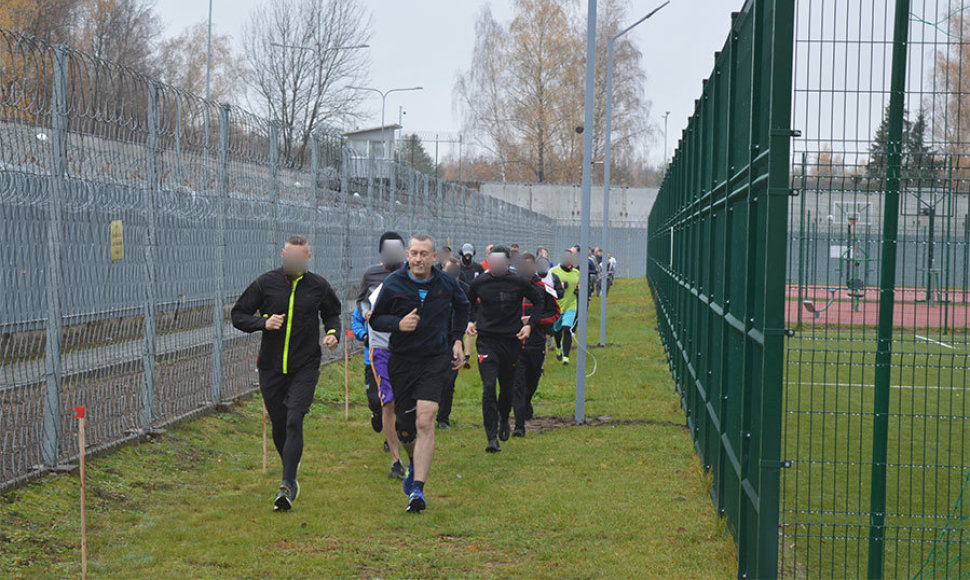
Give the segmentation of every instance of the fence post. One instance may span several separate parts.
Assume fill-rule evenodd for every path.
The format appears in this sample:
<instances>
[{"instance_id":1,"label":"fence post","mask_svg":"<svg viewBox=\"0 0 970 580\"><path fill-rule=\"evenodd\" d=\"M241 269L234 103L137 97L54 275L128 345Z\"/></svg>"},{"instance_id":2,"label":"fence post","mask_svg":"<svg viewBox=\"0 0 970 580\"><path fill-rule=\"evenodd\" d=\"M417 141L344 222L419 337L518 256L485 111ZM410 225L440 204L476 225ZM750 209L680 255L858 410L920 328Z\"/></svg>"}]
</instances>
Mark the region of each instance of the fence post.
<instances>
[{"instance_id":1,"label":"fence post","mask_svg":"<svg viewBox=\"0 0 970 580\"><path fill-rule=\"evenodd\" d=\"M888 126L889 134L887 151L882 244L878 333L874 380L872 461L871 470L870 522L867 578L879 578L883 577L885 520L891 367L894 314L898 224L901 178L903 127L905 113L907 54L910 4L909 0L896 0L895 13Z\"/></svg>"},{"instance_id":2,"label":"fence post","mask_svg":"<svg viewBox=\"0 0 970 580\"><path fill-rule=\"evenodd\" d=\"M160 118L159 87L151 82L149 87L147 153L146 151L146 173L147 177L146 204L145 289L146 293L143 314L143 334L144 344L142 360L143 364L143 383L141 397L141 417L142 431L151 432L155 413L155 389L156 333L155 329L157 300L156 293L156 273L155 264L157 241L157 196L160 185L158 145Z\"/></svg>"},{"instance_id":3,"label":"fence post","mask_svg":"<svg viewBox=\"0 0 970 580\"><path fill-rule=\"evenodd\" d=\"M270 189L272 208L272 224L268 229L271 239L268 245L267 257L271 269L276 263L275 251L277 250L279 225L281 216L280 203L279 172L279 134L280 126L277 121L271 121L269 135L270 140L269 147L269 156L271 175Z\"/></svg>"},{"instance_id":4,"label":"fence post","mask_svg":"<svg viewBox=\"0 0 970 580\"><path fill-rule=\"evenodd\" d=\"M396 204L397 171L398 167L396 162L391 162L389 165L390 176L389 174L389 218L387 226L385 229L397 231L396 212Z\"/></svg>"},{"instance_id":5,"label":"fence post","mask_svg":"<svg viewBox=\"0 0 970 580\"><path fill-rule=\"evenodd\" d=\"M58 46L54 48L53 79L53 109L52 120L53 136L52 147L53 179L51 183L51 194L48 205L46 293L45 392L43 412L43 459L45 466L51 468L57 465L59 453L60 425L60 385L62 374L60 352L62 316L60 272L61 259L60 248L62 201L66 188L67 168L67 84L68 57L65 46Z\"/></svg>"},{"instance_id":6,"label":"fence post","mask_svg":"<svg viewBox=\"0 0 970 580\"><path fill-rule=\"evenodd\" d=\"M316 248L316 226L319 221L319 202L320 194L319 183L321 178L320 161L319 141L316 135L310 137L311 151L311 177L312 181L311 190L312 201L311 205L312 209L312 225L307 233L309 237L310 247Z\"/></svg>"},{"instance_id":7,"label":"fence post","mask_svg":"<svg viewBox=\"0 0 970 580\"><path fill-rule=\"evenodd\" d=\"M225 320L224 304L226 292L225 288L226 218L228 199L228 172L229 106L222 103L219 108L218 124L219 130L218 138L217 179L216 195L217 199L217 212L216 279L213 312L213 362L211 392L212 404L218 404L222 401L224 376L223 371L224 330ZM206 102L207 108L212 105Z\"/></svg>"}]
</instances>

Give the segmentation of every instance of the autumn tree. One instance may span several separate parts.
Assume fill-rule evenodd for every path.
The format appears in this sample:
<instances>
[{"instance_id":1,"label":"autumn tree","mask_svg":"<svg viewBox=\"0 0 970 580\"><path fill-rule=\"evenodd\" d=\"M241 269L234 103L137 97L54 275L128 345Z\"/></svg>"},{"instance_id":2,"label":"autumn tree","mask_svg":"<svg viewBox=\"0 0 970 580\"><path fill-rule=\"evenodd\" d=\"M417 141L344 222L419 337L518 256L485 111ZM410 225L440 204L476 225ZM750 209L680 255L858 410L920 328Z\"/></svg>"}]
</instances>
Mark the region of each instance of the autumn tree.
<instances>
[{"instance_id":1,"label":"autumn tree","mask_svg":"<svg viewBox=\"0 0 970 580\"><path fill-rule=\"evenodd\" d=\"M155 75L155 54L162 31L161 21L155 11L153 0L82 0L78 7L76 28L73 34L75 46L94 57L127 67L148 75Z\"/></svg>"},{"instance_id":2,"label":"autumn tree","mask_svg":"<svg viewBox=\"0 0 970 580\"><path fill-rule=\"evenodd\" d=\"M487 7L482 10L476 23L474 52L469 69L460 74L455 85L455 97L466 131L480 148L492 155L503 180L550 182L574 182L579 180L582 152L582 138L575 130L582 123L584 107L585 23L576 9L576 4L567 0L515 0L513 19L507 23L499 23ZM622 163L632 161L631 152L637 148L646 126L647 104L643 97L644 72L641 65L642 55L626 37L615 44L614 105L614 156ZM606 0L598 26L601 39L616 34L626 19L624 0ZM605 93L598 90L594 107L594 156L602 153L605 121ZM605 86L607 45L605 39L597 47L597 86Z\"/></svg>"},{"instance_id":3,"label":"autumn tree","mask_svg":"<svg viewBox=\"0 0 970 580\"><path fill-rule=\"evenodd\" d=\"M247 80L251 88L250 99L255 110L264 111L274 121L280 123L282 134L282 153L286 159L302 158L314 130L322 126L344 124L359 117L359 94L345 87L360 82L367 75L368 61L365 51L339 48L366 44L371 36L370 15L358 0L265 0L253 12L243 34L244 51L248 66Z\"/></svg>"},{"instance_id":4,"label":"autumn tree","mask_svg":"<svg viewBox=\"0 0 970 580\"><path fill-rule=\"evenodd\" d=\"M163 82L176 86L198 95L205 95L206 87L208 26L206 21L202 21L187 28L180 34L164 41L160 45L157 60L158 76ZM242 58L233 52L230 35L214 33L212 37L211 78L211 101L216 102L238 103L243 100L240 93L244 88L242 75L245 66Z\"/></svg>"},{"instance_id":5,"label":"autumn tree","mask_svg":"<svg viewBox=\"0 0 970 580\"><path fill-rule=\"evenodd\" d=\"M396 155L398 162L413 168L425 174L433 174L435 170L435 163L425 148L421 138L416 134L411 134L402 136Z\"/></svg>"}]
</instances>

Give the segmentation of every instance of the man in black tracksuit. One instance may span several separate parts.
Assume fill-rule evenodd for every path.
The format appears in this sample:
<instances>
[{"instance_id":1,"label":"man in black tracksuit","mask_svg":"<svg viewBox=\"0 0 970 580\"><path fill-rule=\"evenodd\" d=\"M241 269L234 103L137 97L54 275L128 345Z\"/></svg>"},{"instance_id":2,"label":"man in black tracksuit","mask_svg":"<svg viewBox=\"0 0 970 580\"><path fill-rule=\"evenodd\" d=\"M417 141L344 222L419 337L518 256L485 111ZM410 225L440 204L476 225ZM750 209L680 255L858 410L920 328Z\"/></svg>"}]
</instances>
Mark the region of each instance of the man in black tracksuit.
<instances>
[{"instance_id":1,"label":"man in black tracksuit","mask_svg":"<svg viewBox=\"0 0 970 580\"><path fill-rule=\"evenodd\" d=\"M434 420L442 390L450 377L450 372L461 367L464 357L461 337L468 320L469 301L454 279L434 267L435 253L434 239L424 234L417 234L410 240L406 266L389 275L372 310L370 323L375 331L390 332L388 370L396 406L396 427L399 439L411 458L403 486L408 498L407 512L418 513L427 507L424 490L434 451Z\"/></svg>"},{"instance_id":2,"label":"man in black tracksuit","mask_svg":"<svg viewBox=\"0 0 970 580\"><path fill-rule=\"evenodd\" d=\"M515 390L513 402L515 413L515 426L513 436L524 437L526 421L531 420L533 416L532 399L536 392L543 370L547 338L553 331L553 326L560 314L558 299L562 292L562 288L554 274L551 278L558 287L549 286L537 272L535 256L528 253L523 255L520 273L541 291L542 301L536 305L527 299L523 301L522 315L530 317L537 311L541 314L538 324L533 325L529 338L525 342L516 368L515 381Z\"/></svg>"},{"instance_id":3,"label":"man in black tracksuit","mask_svg":"<svg viewBox=\"0 0 970 580\"><path fill-rule=\"evenodd\" d=\"M237 329L249 333L263 331L257 362L260 390L272 424L273 441L282 462L282 481L274 503L274 510L289 510L298 495L297 470L303 450L303 420L311 405L318 380L321 361L320 320L326 328L325 344L331 351L337 347L341 328L341 304L330 285L323 277L308 271L310 255L308 242L304 236L290 236L282 252L283 267L262 274L244 291L231 310L232 323Z\"/></svg>"},{"instance_id":4,"label":"man in black tracksuit","mask_svg":"<svg viewBox=\"0 0 970 580\"><path fill-rule=\"evenodd\" d=\"M509 417L513 402L515 368L522 349L522 342L530 337L532 325L539 324L540 312L535 310L527 322L522 321L522 300L527 299L534 304L544 300L538 289L525 278L509 272L511 256L510 249L496 245L490 254L488 271L474 280L470 287L468 298L473 308L467 332L478 336L477 343L480 375L483 383L483 418L488 444L485 451L492 453L501 451L499 439L506 441L510 435ZM496 380L499 385L499 396L496 400Z\"/></svg>"},{"instance_id":5,"label":"man in black tracksuit","mask_svg":"<svg viewBox=\"0 0 970 580\"><path fill-rule=\"evenodd\" d=\"M458 369L451 370L450 380L445 386L442 392L441 399L438 410L436 422L439 429L450 429L450 416L453 404L454 393L456 384L456 380L459 373ZM444 273L455 279L462 291L467 295L470 286L460 278L460 264L457 259L452 258L444 269ZM463 332L466 328L465 324L459 325L454 315L452 328L457 329Z\"/></svg>"}]
</instances>

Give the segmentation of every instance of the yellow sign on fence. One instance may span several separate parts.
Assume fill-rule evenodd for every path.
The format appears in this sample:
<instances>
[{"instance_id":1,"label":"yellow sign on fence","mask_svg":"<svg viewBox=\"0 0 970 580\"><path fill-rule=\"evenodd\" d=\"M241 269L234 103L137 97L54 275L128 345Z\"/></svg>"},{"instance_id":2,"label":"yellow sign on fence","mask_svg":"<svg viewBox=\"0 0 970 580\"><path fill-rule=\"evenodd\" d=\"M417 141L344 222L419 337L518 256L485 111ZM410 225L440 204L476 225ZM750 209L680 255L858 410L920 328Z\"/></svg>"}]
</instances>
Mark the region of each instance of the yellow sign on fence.
<instances>
[{"instance_id":1,"label":"yellow sign on fence","mask_svg":"<svg viewBox=\"0 0 970 580\"><path fill-rule=\"evenodd\" d=\"M112 220L110 223L110 257L111 261L121 261L124 257L124 247L123 224L122 220Z\"/></svg>"}]
</instances>

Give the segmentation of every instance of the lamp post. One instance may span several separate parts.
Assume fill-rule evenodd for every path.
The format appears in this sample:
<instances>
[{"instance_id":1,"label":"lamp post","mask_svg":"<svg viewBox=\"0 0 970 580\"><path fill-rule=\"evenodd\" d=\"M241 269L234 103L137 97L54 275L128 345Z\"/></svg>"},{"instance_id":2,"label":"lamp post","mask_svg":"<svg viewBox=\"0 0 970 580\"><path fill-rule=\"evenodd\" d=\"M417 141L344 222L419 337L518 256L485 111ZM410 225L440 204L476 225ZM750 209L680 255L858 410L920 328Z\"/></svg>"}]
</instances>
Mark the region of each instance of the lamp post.
<instances>
[{"instance_id":1,"label":"lamp post","mask_svg":"<svg viewBox=\"0 0 970 580\"><path fill-rule=\"evenodd\" d=\"M385 135L385 118L386 100L388 95L395 92L415 91L424 90L422 86L399 88L395 88L384 91L376 88L356 86L348 86L349 89L374 92L380 95L382 100L381 119L381 135L382 145L386 153L387 145Z\"/></svg>"},{"instance_id":2,"label":"lamp post","mask_svg":"<svg viewBox=\"0 0 970 580\"><path fill-rule=\"evenodd\" d=\"M605 134L604 173L603 196L602 235L602 246L605 251L609 249L610 193L611 147L612 113L613 78L613 61L615 41L648 19L669 4L668 0L625 29L616 34L608 40L607 63L606 125ZM608 280L601 283L600 339L599 346L606 346L607 303Z\"/></svg>"},{"instance_id":3,"label":"lamp post","mask_svg":"<svg viewBox=\"0 0 970 580\"><path fill-rule=\"evenodd\" d=\"M668 144L667 130L668 128L668 119L671 113L668 110L664 115L664 153L663 162L664 172L666 172L666 168L668 156L667 150Z\"/></svg>"}]
</instances>

